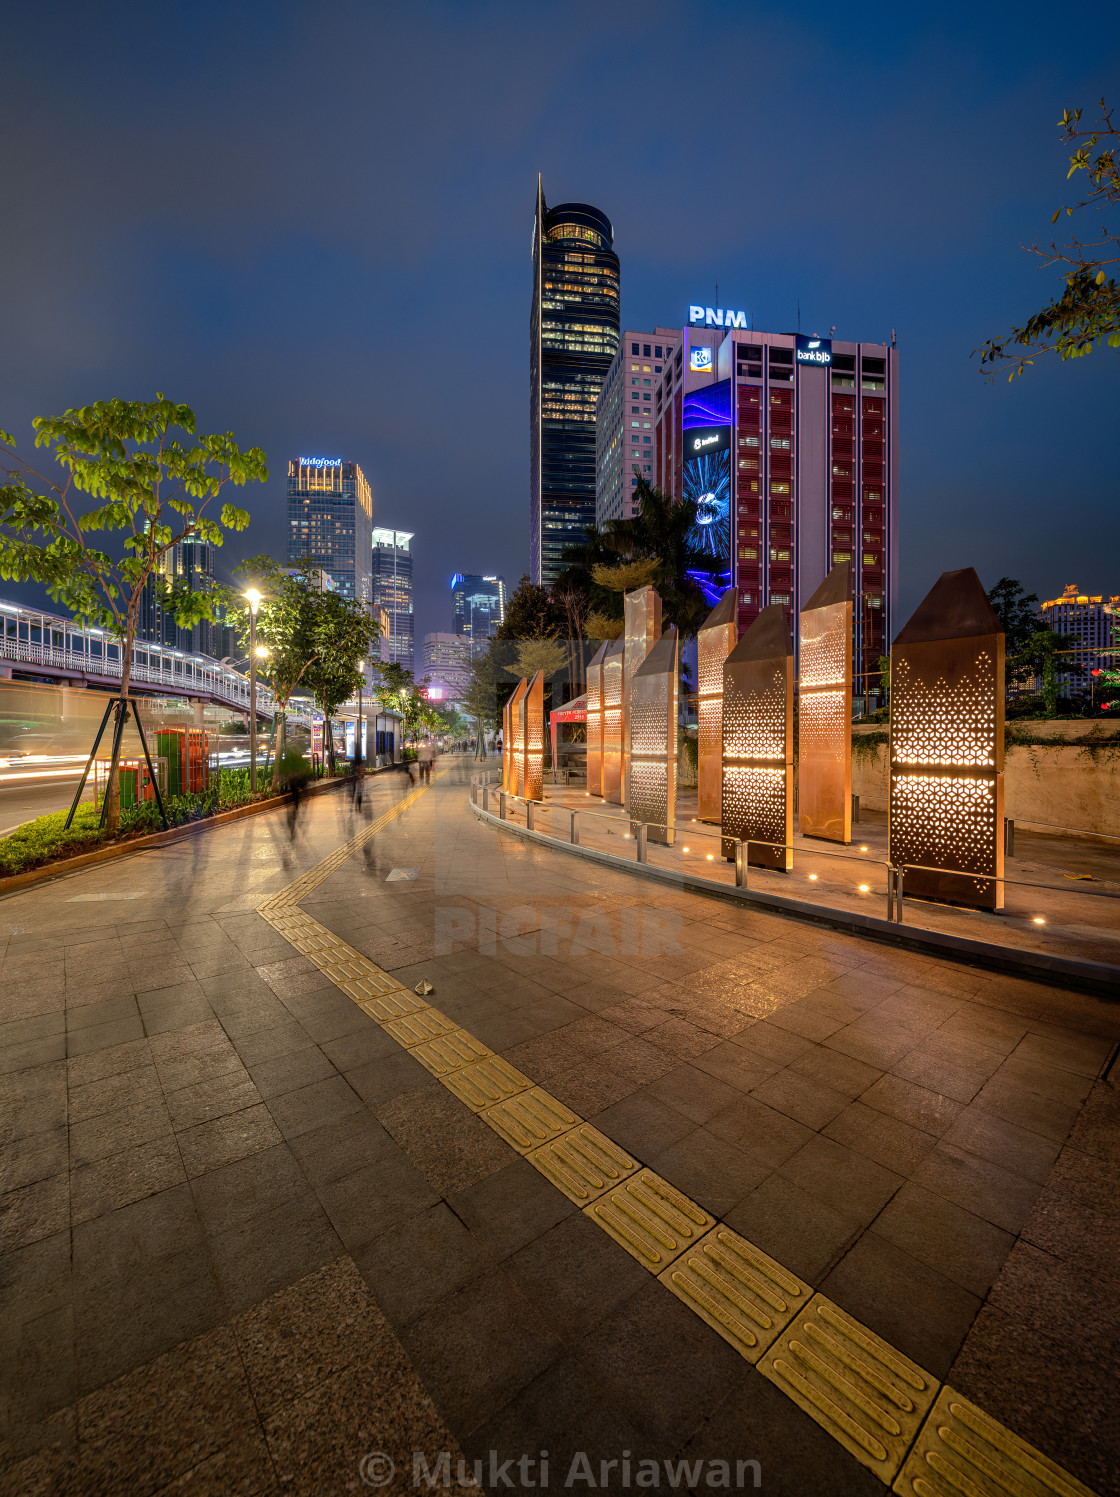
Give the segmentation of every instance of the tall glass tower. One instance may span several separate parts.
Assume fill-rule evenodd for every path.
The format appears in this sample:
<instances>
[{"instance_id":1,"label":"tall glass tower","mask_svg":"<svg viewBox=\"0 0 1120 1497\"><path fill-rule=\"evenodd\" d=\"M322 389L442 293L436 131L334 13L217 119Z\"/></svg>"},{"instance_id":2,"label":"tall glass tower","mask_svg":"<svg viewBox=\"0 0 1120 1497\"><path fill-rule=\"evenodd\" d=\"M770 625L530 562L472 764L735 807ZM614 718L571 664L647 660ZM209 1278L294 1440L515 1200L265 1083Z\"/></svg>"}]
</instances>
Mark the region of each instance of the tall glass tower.
<instances>
[{"instance_id":1,"label":"tall glass tower","mask_svg":"<svg viewBox=\"0 0 1120 1497\"><path fill-rule=\"evenodd\" d=\"M530 330L531 581L550 586L561 569L565 547L583 540L585 530L596 522L596 400L620 342L620 270L610 221L596 207L570 202L548 210L539 176L532 245L534 277Z\"/></svg>"},{"instance_id":2,"label":"tall glass tower","mask_svg":"<svg viewBox=\"0 0 1120 1497\"><path fill-rule=\"evenodd\" d=\"M329 574L341 594L367 604L371 604L372 500L370 485L359 465L339 458L300 457L289 461L288 484L288 563L311 562Z\"/></svg>"},{"instance_id":3,"label":"tall glass tower","mask_svg":"<svg viewBox=\"0 0 1120 1497\"><path fill-rule=\"evenodd\" d=\"M385 610L389 619L388 659L414 671L413 557L410 548L414 533L379 527L372 530L372 585L374 610Z\"/></svg>"}]
</instances>

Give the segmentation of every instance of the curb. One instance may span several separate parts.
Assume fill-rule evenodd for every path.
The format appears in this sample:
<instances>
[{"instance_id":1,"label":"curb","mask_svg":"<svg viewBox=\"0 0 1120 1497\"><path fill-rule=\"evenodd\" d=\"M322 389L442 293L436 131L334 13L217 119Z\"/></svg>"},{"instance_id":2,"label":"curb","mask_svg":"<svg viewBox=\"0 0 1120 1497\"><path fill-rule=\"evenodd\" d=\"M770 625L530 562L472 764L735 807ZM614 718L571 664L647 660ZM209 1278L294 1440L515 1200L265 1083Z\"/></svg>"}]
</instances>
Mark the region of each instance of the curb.
<instances>
[{"instance_id":1,"label":"curb","mask_svg":"<svg viewBox=\"0 0 1120 1497\"><path fill-rule=\"evenodd\" d=\"M282 795L217 813L213 816L97 849L17 874L0 878L0 899L33 885L66 875L90 866L139 851L162 847L232 822L282 807L288 803L288 796ZM320 781L307 790L310 797L347 783L347 777L337 776L331 779ZM373 774L392 772L385 768Z\"/></svg>"},{"instance_id":2,"label":"curb","mask_svg":"<svg viewBox=\"0 0 1120 1497\"><path fill-rule=\"evenodd\" d=\"M1075 989L1116 1001L1120 1000L1120 967L1009 947L931 931L920 931L870 916L825 909L785 897L735 887L620 858L612 854L567 843L507 821L469 801L470 808L477 819L520 838L636 876L731 903L768 909L806 923L865 937L879 943L1056 986Z\"/></svg>"}]
</instances>

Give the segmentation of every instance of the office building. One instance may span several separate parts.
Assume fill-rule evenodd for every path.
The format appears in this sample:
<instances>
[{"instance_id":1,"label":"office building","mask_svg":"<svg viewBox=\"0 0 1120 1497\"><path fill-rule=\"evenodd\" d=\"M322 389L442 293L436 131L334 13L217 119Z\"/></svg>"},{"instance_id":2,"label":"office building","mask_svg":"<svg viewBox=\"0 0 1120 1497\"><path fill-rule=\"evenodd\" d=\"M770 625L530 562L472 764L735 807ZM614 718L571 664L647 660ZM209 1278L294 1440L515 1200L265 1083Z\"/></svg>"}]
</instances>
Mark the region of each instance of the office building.
<instances>
[{"instance_id":1,"label":"office building","mask_svg":"<svg viewBox=\"0 0 1120 1497\"><path fill-rule=\"evenodd\" d=\"M1120 670L1120 640L1114 632L1120 633L1120 595L1081 595L1076 584L1068 584L1061 598L1041 602L1040 609L1043 626L1058 634L1070 637L1072 654L1069 658L1079 669L1059 673L1059 680L1066 691L1089 692L1091 670Z\"/></svg>"},{"instance_id":2,"label":"office building","mask_svg":"<svg viewBox=\"0 0 1120 1497\"><path fill-rule=\"evenodd\" d=\"M456 574L451 581L452 629L455 634L469 638L473 649L476 642L484 642L495 635L505 618L506 592L504 578L493 575Z\"/></svg>"},{"instance_id":3,"label":"office building","mask_svg":"<svg viewBox=\"0 0 1120 1497\"><path fill-rule=\"evenodd\" d=\"M468 692L470 677L470 642L463 636L456 633L435 632L424 635L422 643L422 664L421 677L430 677L432 684L443 688L447 694L442 700L462 700Z\"/></svg>"},{"instance_id":4,"label":"office building","mask_svg":"<svg viewBox=\"0 0 1120 1497\"><path fill-rule=\"evenodd\" d=\"M372 530L372 599L375 609L384 609L389 617L389 659L410 671L415 670L413 594L413 558L410 548L413 533L377 527Z\"/></svg>"},{"instance_id":5,"label":"office building","mask_svg":"<svg viewBox=\"0 0 1120 1497\"><path fill-rule=\"evenodd\" d=\"M898 555L898 351L893 345L749 331L745 312L694 306L655 393L655 482L678 499L687 495L699 501L696 544L709 555L713 602L730 580L738 589L738 624L742 631L767 604L782 603L795 616L837 561L851 562L855 600L854 677L857 696L879 687L878 658L888 651L893 632Z\"/></svg>"},{"instance_id":6,"label":"office building","mask_svg":"<svg viewBox=\"0 0 1120 1497\"><path fill-rule=\"evenodd\" d=\"M173 610L166 607L167 592L171 588L190 593L211 591L214 583L214 546L191 538L172 546L159 560L155 570L147 580L140 600L138 622L138 638L190 653L206 654L219 659L236 651L235 633L224 621L223 613L214 621L203 619L192 627L178 625Z\"/></svg>"},{"instance_id":7,"label":"office building","mask_svg":"<svg viewBox=\"0 0 1120 1497\"><path fill-rule=\"evenodd\" d=\"M532 246L534 269L530 333L530 570L532 582L550 586L563 567L564 550L583 541L587 529L596 523L596 400L619 345L619 261L613 249L613 228L601 211L587 204L567 203L548 210L538 178Z\"/></svg>"},{"instance_id":8,"label":"office building","mask_svg":"<svg viewBox=\"0 0 1120 1497\"><path fill-rule=\"evenodd\" d=\"M312 561L329 573L341 595L371 604L372 497L369 483L359 465L339 458L301 457L289 461L288 492L288 564Z\"/></svg>"},{"instance_id":9,"label":"office building","mask_svg":"<svg viewBox=\"0 0 1120 1497\"><path fill-rule=\"evenodd\" d=\"M640 476L653 484L654 467L652 397L667 362L673 358L680 335L679 330L658 327L653 332L625 331L598 398L596 420L596 524L600 527L610 520L632 517L633 493Z\"/></svg>"}]
</instances>

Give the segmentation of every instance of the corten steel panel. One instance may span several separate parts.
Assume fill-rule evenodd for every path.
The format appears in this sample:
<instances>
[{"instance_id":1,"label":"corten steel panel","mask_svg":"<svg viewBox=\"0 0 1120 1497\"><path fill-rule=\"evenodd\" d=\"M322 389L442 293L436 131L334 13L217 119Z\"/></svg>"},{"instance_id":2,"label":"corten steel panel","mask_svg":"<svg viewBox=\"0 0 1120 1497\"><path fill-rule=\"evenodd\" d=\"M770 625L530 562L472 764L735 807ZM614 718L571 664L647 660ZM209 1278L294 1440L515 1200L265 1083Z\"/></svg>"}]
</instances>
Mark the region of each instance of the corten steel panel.
<instances>
[{"instance_id":1,"label":"corten steel panel","mask_svg":"<svg viewBox=\"0 0 1120 1497\"><path fill-rule=\"evenodd\" d=\"M719 823L721 815L723 666L726 659L737 644L737 589L729 588L697 634L698 674L698 815L700 821Z\"/></svg>"},{"instance_id":2,"label":"corten steel panel","mask_svg":"<svg viewBox=\"0 0 1120 1497\"><path fill-rule=\"evenodd\" d=\"M524 701L527 690L527 681L522 677L509 701L511 754L508 792L513 795L520 796L524 793Z\"/></svg>"},{"instance_id":3,"label":"corten steel panel","mask_svg":"<svg viewBox=\"0 0 1120 1497\"><path fill-rule=\"evenodd\" d=\"M603 683L602 793L604 801L622 805L623 658L624 639L620 637L608 646L602 663Z\"/></svg>"},{"instance_id":4,"label":"corten steel panel","mask_svg":"<svg viewBox=\"0 0 1120 1497\"><path fill-rule=\"evenodd\" d=\"M647 585L624 594L624 645L622 695L623 711L622 764L622 804L629 805L629 775L630 741L629 716L630 684L637 669L661 634L661 597L652 586Z\"/></svg>"},{"instance_id":5,"label":"corten steel panel","mask_svg":"<svg viewBox=\"0 0 1120 1497\"><path fill-rule=\"evenodd\" d=\"M847 844L851 842L851 762L852 650L853 611L850 562L837 564L800 614L798 807L801 834Z\"/></svg>"},{"instance_id":6,"label":"corten steel panel","mask_svg":"<svg viewBox=\"0 0 1120 1497\"><path fill-rule=\"evenodd\" d=\"M1003 908L1004 832L1004 636L976 572L970 568L943 574L895 640L891 651L889 857L893 865L918 864L945 872L904 872L904 894L994 910Z\"/></svg>"},{"instance_id":7,"label":"corten steel panel","mask_svg":"<svg viewBox=\"0 0 1120 1497\"><path fill-rule=\"evenodd\" d=\"M531 680L523 700L524 737L523 741L524 785L522 793L527 800L543 800L544 712L544 677L542 671L538 671Z\"/></svg>"},{"instance_id":8,"label":"corten steel panel","mask_svg":"<svg viewBox=\"0 0 1120 1497\"><path fill-rule=\"evenodd\" d=\"M511 793L512 739L512 724L511 699L503 706L503 750L502 783L503 791Z\"/></svg>"},{"instance_id":9,"label":"corten steel panel","mask_svg":"<svg viewBox=\"0 0 1120 1497\"><path fill-rule=\"evenodd\" d=\"M792 865L792 785L793 647L784 605L776 604L762 610L724 664L722 792L723 855L730 860L735 854L732 838L757 839L748 850L749 863L788 872Z\"/></svg>"},{"instance_id":10,"label":"corten steel panel","mask_svg":"<svg viewBox=\"0 0 1120 1497\"><path fill-rule=\"evenodd\" d=\"M608 646L605 642L595 654L589 663L587 676L586 763L587 790L590 794L598 796L602 794L603 714L603 662Z\"/></svg>"},{"instance_id":11,"label":"corten steel panel","mask_svg":"<svg viewBox=\"0 0 1120 1497\"><path fill-rule=\"evenodd\" d=\"M629 810L632 832L636 835L640 823L648 824L647 839L672 847L676 815L678 692L679 666L677 629L671 628L656 642L631 680L629 718L631 729L630 780L631 789Z\"/></svg>"}]
</instances>

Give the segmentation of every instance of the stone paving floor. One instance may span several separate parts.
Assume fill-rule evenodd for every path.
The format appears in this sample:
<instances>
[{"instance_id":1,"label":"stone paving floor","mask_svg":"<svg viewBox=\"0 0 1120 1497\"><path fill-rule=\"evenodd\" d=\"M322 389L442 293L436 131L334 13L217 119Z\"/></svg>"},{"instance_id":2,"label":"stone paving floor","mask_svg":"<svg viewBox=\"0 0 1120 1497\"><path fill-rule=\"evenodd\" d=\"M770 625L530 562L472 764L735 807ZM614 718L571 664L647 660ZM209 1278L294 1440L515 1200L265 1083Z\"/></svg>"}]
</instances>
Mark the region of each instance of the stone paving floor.
<instances>
[{"instance_id":1,"label":"stone paving floor","mask_svg":"<svg viewBox=\"0 0 1120 1497\"><path fill-rule=\"evenodd\" d=\"M412 1451L475 1470L488 1490L538 1490L540 1465L501 1466L547 1450L554 1489L580 1451L621 1490L626 1461L759 1461L763 1492L883 1493L885 1488L538 1174L256 913L256 906L338 847L356 829L348 799L313 800L294 848L281 813L246 821L12 896L0 906L0 1387L0 1493L350 1492L381 1479L375 1451L398 1464L386 1491L413 1490ZM445 778L307 897L302 908L407 985L430 980L439 1008L663 1177L1103 1495L1120 1492L1117 1103L1114 1082L1099 1079L1120 1034L1120 1006L897 951L600 870L479 825L466 806L467 764L452 762ZM376 815L406 792L402 776L374 780L366 805Z\"/></svg>"}]
</instances>

